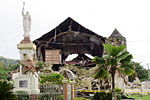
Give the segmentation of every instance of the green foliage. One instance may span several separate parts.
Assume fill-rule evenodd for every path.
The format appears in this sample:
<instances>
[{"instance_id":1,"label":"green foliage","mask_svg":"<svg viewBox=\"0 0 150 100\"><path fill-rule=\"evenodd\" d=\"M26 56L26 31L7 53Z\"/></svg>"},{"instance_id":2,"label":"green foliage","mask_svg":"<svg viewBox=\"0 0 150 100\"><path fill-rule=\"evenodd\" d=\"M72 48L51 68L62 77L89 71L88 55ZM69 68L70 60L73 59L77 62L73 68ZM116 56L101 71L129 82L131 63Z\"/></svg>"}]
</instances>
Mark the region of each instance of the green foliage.
<instances>
[{"instance_id":1,"label":"green foliage","mask_svg":"<svg viewBox=\"0 0 150 100\"><path fill-rule=\"evenodd\" d=\"M100 69L99 70L94 76L95 79L102 78L104 78L106 72L107 71L102 68Z\"/></svg>"},{"instance_id":2,"label":"green foliage","mask_svg":"<svg viewBox=\"0 0 150 100\"><path fill-rule=\"evenodd\" d=\"M78 97L74 98L74 100L86 100L86 98L82 97Z\"/></svg>"},{"instance_id":3,"label":"green foliage","mask_svg":"<svg viewBox=\"0 0 150 100\"><path fill-rule=\"evenodd\" d=\"M63 100L63 95L61 95L57 97L57 100Z\"/></svg>"},{"instance_id":4,"label":"green foliage","mask_svg":"<svg viewBox=\"0 0 150 100\"><path fill-rule=\"evenodd\" d=\"M9 71L13 71L19 68L21 66L18 64L14 64L10 66Z\"/></svg>"},{"instance_id":5,"label":"green foliage","mask_svg":"<svg viewBox=\"0 0 150 100\"><path fill-rule=\"evenodd\" d=\"M133 59L133 56L131 54L129 55L125 58L121 60L120 59L120 63L125 64L131 63L131 59Z\"/></svg>"},{"instance_id":6,"label":"green foliage","mask_svg":"<svg viewBox=\"0 0 150 100\"><path fill-rule=\"evenodd\" d=\"M96 57L91 61L96 62L99 67L99 69L95 75L94 74L94 78L98 78L105 79L109 78L109 73L111 74L112 80L112 93L114 99L115 97L115 91L114 93L115 81L114 79L117 69L120 73L121 71L123 75L133 75L135 71L134 69L134 65L131 61L131 59L133 59L132 55L127 51L125 51L125 46L122 45L118 47L119 46L114 46L110 44L105 44L103 45L104 47L105 52L106 50L105 56L104 54L102 58ZM99 93L105 95L107 94L104 93ZM104 100L103 98L102 100Z\"/></svg>"},{"instance_id":7,"label":"green foliage","mask_svg":"<svg viewBox=\"0 0 150 100\"><path fill-rule=\"evenodd\" d=\"M38 61L40 62L37 62L35 67L37 72L38 71L39 71L43 68L44 64L45 63Z\"/></svg>"},{"instance_id":8,"label":"green foliage","mask_svg":"<svg viewBox=\"0 0 150 100\"><path fill-rule=\"evenodd\" d=\"M136 68L135 71L136 69L136 74L137 76L141 81L148 80L148 70L145 69L145 67L144 69L142 65L139 64L141 63L134 62Z\"/></svg>"},{"instance_id":9,"label":"green foliage","mask_svg":"<svg viewBox=\"0 0 150 100\"><path fill-rule=\"evenodd\" d=\"M110 92L96 92L92 98L91 100L112 100L112 93ZM118 92L121 90L116 90L118 91L116 95L116 100L121 100L121 92Z\"/></svg>"},{"instance_id":10,"label":"green foliage","mask_svg":"<svg viewBox=\"0 0 150 100\"><path fill-rule=\"evenodd\" d=\"M115 88L115 91L117 100L121 100L122 98L121 99L122 95L121 88Z\"/></svg>"},{"instance_id":11,"label":"green foliage","mask_svg":"<svg viewBox=\"0 0 150 100\"><path fill-rule=\"evenodd\" d=\"M115 57L119 55L121 51L122 52L125 48L125 46L123 45L119 46L119 47L111 45L112 44L104 44L104 48L107 53L113 57Z\"/></svg>"},{"instance_id":12,"label":"green foliage","mask_svg":"<svg viewBox=\"0 0 150 100\"><path fill-rule=\"evenodd\" d=\"M41 68L43 67L43 63L41 62L37 62L37 64L36 65Z\"/></svg>"},{"instance_id":13,"label":"green foliage","mask_svg":"<svg viewBox=\"0 0 150 100\"><path fill-rule=\"evenodd\" d=\"M140 100L150 100L150 95L132 95L128 96L130 98L134 98Z\"/></svg>"},{"instance_id":14,"label":"green foliage","mask_svg":"<svg viewBox=\"0 0 150 100\"><path fill-rule=\"evenodd\" d=\"M56 73L52 73L48 75L44 75L40 76L41 80L40 81L41 84L48 82L52 83L53 84L62 84L62 80L65 78L60 74Z\"/></svg>"},{"instance_id":15,"label":"green foliage","mask_svg":"<svg viewBox=\"0 0 150 100\"><path fill-rule=\"evenodd\" d=\"M50 96L47 94L39 94L38 96L38 100L50 100Z\"/></svg>"},{"instance_id":16,"label":"green foliage","mask_svg":"<svg viewBox=\"0 0 150 100\"><path fill-rule=\"evenodd\" d=\"M104 48L106 52L105 56L104 54L102 58L96 57L98 56L94 57L95 58L91 61L94 62L98 63L96 64L99 65L99 69L97 73L94 76L95 79L100 78L105 79L103 78L108 78L109 71L111 74L115 74L116 70L119 70L123 73L121 74L127 75L131 75L135 72L134 70L134 66L131 62L132 57L133 58L131 54L130 55L128 51L124 51L125 47L126 46L118 46L120 47L113 46L110 44L104 44ZM108 70L109 69L111 70Z\"/></svg>"},{"instance_id":17,"label":"green foliage","mask_svg":"<svg viewBox=\"0 0 150 100\"><path fill-rule=\"evenodd\" d=\"M8 81L0 81L0 100L17 100L17 97L14 93L13 95L12 88L13 90L13 85L12 84L7 82Z\"/></svg>"},{"instance_id":18,"label":"green foliage","mask_svg":"<svg viewBox=\"0 0 150 100\"><path fill-rule=\"evenodd\" d=\"M125 75L129 75L129 76L133 74L135 72L134 67L134 65L132 64L125 64L127 65L123 64L120 66L120 71Z\"/></svg>"},{"instance_id":19,"label":"green foliage","mask_svg":"<svg viewBox=\"0 0 150 100\"><path fill-rule=\"evenodd\" d=\"M92 59L92 62L97 62L97 64L105 64L105 59L100 58L96 56Z\"/></svg>"},{"instance_id":20,"label":"green foliage","mask_svg":"<svg viewBox=\"0 0 150 100\"><path fill-rule=\"evenodd\" d=\"M18 100L29 100L29 96L28 92L24 91L16 91L16 95L18 96Z\"/></svg>"},{"instance_id":21,"label":"green foliage","mask_svg":"<svg viewBox=\"0 0 150 100\"><path fill-rule=\"evenodd\" d=\"M96 92L92 98L91 100L112 100L112 96L111 92Z\"/></svg>"},{"instance_id":22,"label":"green foliage","mask_svg":"<svg viewBox=\"0 0 150 100\"><path fill-rule=\"evenodd\" d=\"M57 95L54 96L54 95L51 95L51 94L46 94L44 93L44 94L40 94L38 95L38 100L51 100L52 97L54 100L63 100L63 95L59 95L59 96ZM55 98L55 99L54 98Z\"/></svg>"},{"instance_id":23,"label":"green foliage","mask_svg":"<svg viewBox=\"0 0 150 100\"><path fill-rule=\"evenodd\" d=\"M8 64L5 64L3 62L1 62L2 61L2 58L0 57L0 79L4 79L4 80L7 80L10 76L8 73L10 71L16 70L19 67L19 64L12 64L10 63L9 65ZM6 62L7 61L7 63L9 63L9 61L7 61L6 59L4 61ZM3 58L4 59L4 58ZM6 61L5 61L6 60Z\"/></svg>"},{"instance_id":24,"label":"green foliage","mask_svg":"<svg viewBox=\"0 0 150 100\"><path fill-rule=\"evenodd\" d=\"M9 72L5 70L3 66L0 66L0 79L8 80L6 79L9 77L8 73Z\"/></svg>"},{"instance_id":25,"label":"green foliage","mask_svg":"<svg viewBox=\"0 0 150 100\"><path fill-rule=\"evenodd\" d=\"M117 93L121 93L121 88L115 88L115 92Z\"/></svg>"}]
</instances>

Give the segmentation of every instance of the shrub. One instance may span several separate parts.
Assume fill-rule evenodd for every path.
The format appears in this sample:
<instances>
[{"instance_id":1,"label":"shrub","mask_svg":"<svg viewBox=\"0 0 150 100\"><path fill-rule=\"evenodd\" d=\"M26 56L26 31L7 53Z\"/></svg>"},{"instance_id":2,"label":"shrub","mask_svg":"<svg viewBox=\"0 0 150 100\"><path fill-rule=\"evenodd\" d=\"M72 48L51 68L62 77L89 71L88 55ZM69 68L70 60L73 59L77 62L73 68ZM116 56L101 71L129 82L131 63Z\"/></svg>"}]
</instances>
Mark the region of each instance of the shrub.
<instances>
[{"instance_id":1,"label":"shrub","mask_svg":"<svg viewBox=\"0 0 150 100\"><path fill-rule=\"evenodd\" d=\"M81 97L78 97L74 98L74 100L86 100L86 98Z\"/></svg>"},{"instance_id":2,"label":"shrub","mask_svg":"<svg viewBox=\"0 0 150 100\"><path fill-rule=\"evenodd\" d=\"M63 95L61 95L57 97L57 100L63 100Z\"/></svg>"},{"instance_id":3,"label":"shrub","mask_svg":"<svg viewBox=\"0 0 150 100\"><path fill-rule=\"evenodd\" d=\"M29 96L28 92L24 91L16 91L16 95L18 96L18 100L29 100Z\"/></svg>"},{"instance_id":4,"label":"shrub","mask_svg":"<svg viewBox=\"0 0 150 100\"><path fill-rule=\"evenodd\" d=\"M91 100L112 100L112 92L96 92L92 98ZM116 100L121 100L121 94L117 93L116 96Z\"/></svg>"},{"instance_id":5,"label":"shrub","mask_svg":"<svg viewBox=\"0 0 150 100\"><path fill-rule=\"evenodd\" d=\"M116 96L117 100L121 100L122 95L121 88L115 88Z\"/></svg>"},{"instance_id":6,"label":"shrub","mask_svg":"<svg viewBox=\"0 0 150 100\"><path fill-rule=\"evenodd\" d=\"M50 96L47 94L41 94L39 95L38 96L38 100L43 100L48 99L46 100L50 99Z\"/></svg>"},{"instance_id":7,"label":"shrub","mask_svg":"<svg viewBox=\"0 0 150 100\"><path fill-rule=\"evenodd\" d=\"M92 98L92 100L112 100L112 96L111 92L96 92Z\"/></svg>"},{"instance_id":8,"label":"shrub","mask_svg":"<svg viewBox=\"0 0 150 100\"><path fill-rule=\"evenodd\" d=\"M13 85L7 81L4 81L0 80L0 100L17 100L17 97L14 93L13 95L12 88L13 90Z\"/></svg>"},{"instance_id":9,"label":"shrub","mask_svg":"<svg viewBox=\"0 0 150 100\"><path fill-rule=\"evenodd\" d=\"M121 88L115 88L115 92L117 93L121 93Z\"/></svg>"},{"instance_id":10,"label":"shrub","mask_svg":"<svg viewBox=\"0 0 150 100\"><path fill-rule=\"evenodd\" d=\"M44 94L39 94L38 96L38 100L51 100L52 97L54 100L63 100L63 95L59 95L59 96L55 94L50 94L42 93Z\"/></svg>"}]
</instances>

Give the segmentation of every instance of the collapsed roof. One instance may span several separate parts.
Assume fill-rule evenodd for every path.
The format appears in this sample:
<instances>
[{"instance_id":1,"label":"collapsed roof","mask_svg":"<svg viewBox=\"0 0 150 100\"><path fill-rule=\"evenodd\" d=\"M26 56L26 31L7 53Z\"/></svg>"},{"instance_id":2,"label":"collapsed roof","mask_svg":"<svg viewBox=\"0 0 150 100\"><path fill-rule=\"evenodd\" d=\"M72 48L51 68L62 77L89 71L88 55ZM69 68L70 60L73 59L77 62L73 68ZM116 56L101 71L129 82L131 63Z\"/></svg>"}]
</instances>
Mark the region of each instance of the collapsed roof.
<instances>
[{"instance_id":1,"label":"collapsed roof","mask_svg":"<svg viewBox=\"0 0 150 100\"><path fill-rule=\"evenodd\" d=\"M45 54L45 50L48 49L59 49L61 50L63 55L62 55L63 60L66 59L69 54L85 54L85 53L89 54L93 56L97 56L101 57L103 53L103 45L101 45L105 43L105 38L99 35L84 27L72 19L73 18L68 17L67 19L60 24L55 28L34 41L37 47L37 56L39 60L42 55L42 60L44 61Z\"/></svg>"}]
</instances>

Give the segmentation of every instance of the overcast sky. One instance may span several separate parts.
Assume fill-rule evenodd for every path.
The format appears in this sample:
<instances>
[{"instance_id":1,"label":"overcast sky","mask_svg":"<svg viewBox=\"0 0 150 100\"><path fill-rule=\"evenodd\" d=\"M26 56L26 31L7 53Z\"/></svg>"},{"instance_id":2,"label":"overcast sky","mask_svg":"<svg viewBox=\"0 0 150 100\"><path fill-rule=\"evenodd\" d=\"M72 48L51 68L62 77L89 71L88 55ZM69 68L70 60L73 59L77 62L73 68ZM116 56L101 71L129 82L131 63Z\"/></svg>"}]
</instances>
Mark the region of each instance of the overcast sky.
<instances>
[{"instance_id":1,"label":"overcast sky","mask_svg":"<svg viewBox=\"0 0 150 100\"><path fill-rule=\"evenodd\" d=\"M16 46L23 38L22 16L21 13L23 5L23 1L27 2L25 6L25 11L29 11L32 21L32 26L30 34L31 36L31 40L34 40L39 37L56 27L58 25L68 17L71 17L82 25L96 33L105 37L109 37L116 27L120 33L127 39L127 47L128 51L132 53L134 57L134 61L141 62L144 66L146 63L150 63L150 0L0 0L0 56L3 56L7 58L19 59L19 51Z\"/></svg>"}]
</instances>

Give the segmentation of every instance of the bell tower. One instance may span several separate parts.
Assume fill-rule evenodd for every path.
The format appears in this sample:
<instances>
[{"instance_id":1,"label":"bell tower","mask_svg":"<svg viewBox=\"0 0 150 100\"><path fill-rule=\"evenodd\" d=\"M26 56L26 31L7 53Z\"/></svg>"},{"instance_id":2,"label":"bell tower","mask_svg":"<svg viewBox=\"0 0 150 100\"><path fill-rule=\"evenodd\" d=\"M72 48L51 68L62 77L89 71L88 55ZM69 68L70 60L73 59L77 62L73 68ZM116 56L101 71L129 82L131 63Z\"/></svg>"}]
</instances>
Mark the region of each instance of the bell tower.
<instances>
[{"instance_id":1,"label":"bell tower","mask_svg":"<svg viewBox=\"0 0 150 100\"><path fill-rule=\"evenodd\" d=\"M111 44L115 46L125 45L126 47L126 38L122 36L116 28L115 29L109 37L108 38L107 37L106 44Z\"/></svg>"}]
</instances>

